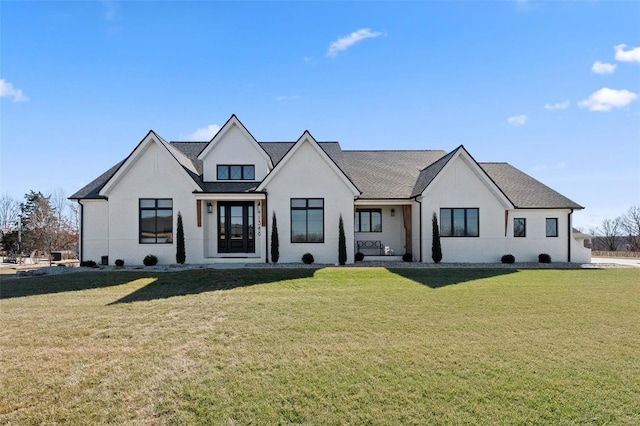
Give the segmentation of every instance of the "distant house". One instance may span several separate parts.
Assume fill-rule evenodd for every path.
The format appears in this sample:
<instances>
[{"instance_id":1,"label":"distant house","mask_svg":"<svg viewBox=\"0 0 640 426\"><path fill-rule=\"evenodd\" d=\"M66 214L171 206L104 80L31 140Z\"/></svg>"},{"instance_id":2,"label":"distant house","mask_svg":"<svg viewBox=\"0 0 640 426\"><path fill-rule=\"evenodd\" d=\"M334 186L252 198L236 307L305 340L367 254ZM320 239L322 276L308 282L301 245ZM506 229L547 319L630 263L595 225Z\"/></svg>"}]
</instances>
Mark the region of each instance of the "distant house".
<instances>
[{"instance_id":1,"label":"distant house","mask_svg":"<svg viewBox=\"0 0 640 426\"><path fill-rule=\"evenodd\" d=\"M407 253L417 262L431 262L432 214L436 214L439 222L444 262L499 262L502 254L514 254L517 261L537 261L538 254L545 252L558 262L589 262L591 253L572 236L572 212L584 208L507 163L478 163L462 145L450 152L435 150L344 151L338 142L317 142L307 130L294 142L258 142L234 114L209 142L167 142L151 130L127 157L70 197L81 204L81 256L83 260L122 259L129 264L139 264L145 255L154 253L165 264L174 263L177 213L182 213L188 263L244 262L269 262L272 215L276 213L278 222L280 262L299 262L303 253L310 252L318 263L335 264L338 258L338 221L343 216L348 249L348 263L354 262L354 254L360 250L367 259L388 255L400 256Z\"/></svg>"}]
</instances>

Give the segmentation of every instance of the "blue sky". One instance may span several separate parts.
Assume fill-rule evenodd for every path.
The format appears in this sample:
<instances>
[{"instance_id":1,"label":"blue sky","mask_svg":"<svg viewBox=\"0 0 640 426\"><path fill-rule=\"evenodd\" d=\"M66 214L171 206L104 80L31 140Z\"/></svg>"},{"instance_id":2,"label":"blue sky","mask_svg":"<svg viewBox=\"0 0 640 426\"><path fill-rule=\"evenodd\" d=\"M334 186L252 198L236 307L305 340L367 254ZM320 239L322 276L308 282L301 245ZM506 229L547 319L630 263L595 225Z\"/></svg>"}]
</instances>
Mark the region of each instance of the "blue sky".
<instances>
[{"instance_id":1,"label":"blue sky","mask_svg":"<svg viewBox=\"0 0 640 426\"><path fill-rule=\"evenodd\" d=\"M308 129L317 140L338 140L345 149L453 149L463 143L477 161L507 161L587 208L574 216L575 225L587 230L604 219L616 217L640 201L640 2L635 1L367 2L294 2L10 1L0 2L0 132L1 152L0 191L19 199L31 189L47 193L61 188L69 195L127 156L151 128L167 140L205 140L234 113L260 141L293 141Z\"/></svg>"}]
</instances>

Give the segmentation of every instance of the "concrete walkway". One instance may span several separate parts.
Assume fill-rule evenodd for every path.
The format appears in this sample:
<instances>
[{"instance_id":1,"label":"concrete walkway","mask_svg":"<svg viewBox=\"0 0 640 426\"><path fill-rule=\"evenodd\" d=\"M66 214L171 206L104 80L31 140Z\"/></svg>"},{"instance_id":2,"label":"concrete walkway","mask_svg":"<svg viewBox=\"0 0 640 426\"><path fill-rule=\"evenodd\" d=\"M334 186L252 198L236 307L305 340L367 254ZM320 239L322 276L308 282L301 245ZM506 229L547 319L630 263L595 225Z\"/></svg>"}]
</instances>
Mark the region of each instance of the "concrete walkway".
<instances>
[{"instance_id":1,"label":"concrete walkway","mask_svg":"<svg viewBox=\"0 0 640 426\"><path fill-rule=\"evenodd\" d=\"M626 257L617 258L601 257L592 257L592 263L597 264L609 264L620 265L630 267L635 267L640 268L640 258Z\"/></svg>"}]
</instances>

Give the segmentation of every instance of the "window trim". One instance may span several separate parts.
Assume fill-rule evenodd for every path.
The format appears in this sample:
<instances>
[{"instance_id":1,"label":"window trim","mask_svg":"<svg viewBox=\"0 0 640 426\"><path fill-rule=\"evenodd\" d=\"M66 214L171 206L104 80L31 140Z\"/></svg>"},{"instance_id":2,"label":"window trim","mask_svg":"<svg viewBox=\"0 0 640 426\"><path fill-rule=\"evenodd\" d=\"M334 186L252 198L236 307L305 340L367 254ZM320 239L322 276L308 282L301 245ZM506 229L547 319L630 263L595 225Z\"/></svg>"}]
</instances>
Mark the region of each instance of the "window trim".
<instances>
[{"instance_id":1,"label":"window trim","mask_svg":"<svg viewBox=\"0 0 640 426\"><path fill-rule=\"evenodd\" d=\"M139 198L138 213L139 224L138 231L139 244L173 244L173 235L174 231L173 216L173 198ZM168 241L158 242L158 226L157 219L159 210L171 210L171 237L166 240ZM155 241L143 241L142 232L142 219L143 221L142 212L145 211L155 211L155 221L154 225L155 231ZM171 201L171 208L158 206L159 201ZM142 201L154 201L154 207L142 207ZM147 237L149 240L151 237Z\"/></svg>"},{"instance_id":2,"label":"window trim","mask_svg":"<svg viewBox=\"0 0 640 426\"><path fill-rule=\"evenodd\" d=\"M556 217L549 217L545 219L545 234L547 238L555 238L559 237L558 218ZM548 224L551 219L555 222L555 230L554 235L550 235L548 231L549 230L548 225Z\"/></svg>"},{"instance_id":3,"label":"window trim","mask_svg":"<svg viewBox=\"0 0 640 426\"><path fill-rule=\"evenodd\" d=\"M290 242L293 244L320 244L324 243L325 229L325 217L324 206L325 208L324 198L290 198ZM309 241L309 218L308 211L311 210L322 210L322 236L320 241ZM293 211L305 211L305 224L306 228L305 235L305 241L294 241L293 222ZM322 207L309 207L309 201L313 201L322 200ZM293 201L299 201L304 199L305 203L305 207L293 207Z\"/></svg>"},{"instance_id":4,"label":"window trim","mask_svg":"<svg viewBox=\"0 0 640 426\"><path fill-rule=\"evenodd\" d=\"M480 224L479 207L444 207L440 209L440 236L447 238L480 238ZM455 235L454 228L454 217L453 210L464 210L464 235ZM474 209L477 213L477 235L468 235L468 225L467 212ZM445 235L442 231L443 222L442 221L442 214L443 210L452 210L450 225L452 234L450 235Z\"/></svg>"},{"instance_id":5,"label":"window trim","mask_svg":"<svg viewBox=\"0 0 640 426\"><path fill-rule=\"evenodd\" d=\"M514 218L513 227L513 237L516 238L526 238L527 230L527 226L526 222L527 222L526 218ZM516 221L523 221L523 225L522 228L523 232L522 235L517 235L516 232Z\"/></svg>"},{"instance_id":6,"label":"window trim","mask_svg":"<svg viewBox=\"0 0 640 426\"><path fill-rule=\"evenodd\" d=\"M216 179L219 181L255 181L255 165L251 164L216 164ZM241 167L241 179L231 179L231 167ZM253 178L245 178L245 168L253 168ZM221 176L220 169L222 168L227 168L227 176L230 176L226 179L219 177Z\"/></svg>"},{"instance_id":7,"label":"window trim","mask_svg":"<svg viewBox=\"0 0 640 426\"><path fill-rule=\"evenodd\" d=\"M371 208L373 209L357 209L355 214L358 218L357 227L354 218L354 233L382 233L382 209L377 209ZM372 230L372 213L378 213L380 216L380 230ZM369 213L369 230L362 230L362 226L361 213Z\"/></svg>"}]
</instances>

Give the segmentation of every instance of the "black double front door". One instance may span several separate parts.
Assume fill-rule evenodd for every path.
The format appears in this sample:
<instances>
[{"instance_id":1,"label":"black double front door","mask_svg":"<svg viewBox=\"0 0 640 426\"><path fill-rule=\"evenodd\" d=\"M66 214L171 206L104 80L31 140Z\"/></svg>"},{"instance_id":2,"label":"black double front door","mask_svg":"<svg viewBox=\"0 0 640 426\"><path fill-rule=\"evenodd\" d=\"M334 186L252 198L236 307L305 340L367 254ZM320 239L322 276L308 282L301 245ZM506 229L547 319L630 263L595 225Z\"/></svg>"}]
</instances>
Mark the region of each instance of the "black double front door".
<instances>
[{"instance_id":1,"label":"black double front door","mask_svg":"<svg viewBox=\"0 0 640 426\"><path fill-rule=\"evenodd\" d=\"M254 202L218 202L218 253L255 253L254 216Z\"/></svg>"}]
</instances>

